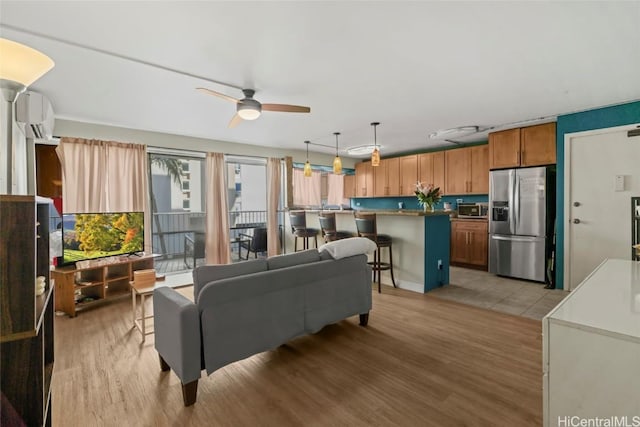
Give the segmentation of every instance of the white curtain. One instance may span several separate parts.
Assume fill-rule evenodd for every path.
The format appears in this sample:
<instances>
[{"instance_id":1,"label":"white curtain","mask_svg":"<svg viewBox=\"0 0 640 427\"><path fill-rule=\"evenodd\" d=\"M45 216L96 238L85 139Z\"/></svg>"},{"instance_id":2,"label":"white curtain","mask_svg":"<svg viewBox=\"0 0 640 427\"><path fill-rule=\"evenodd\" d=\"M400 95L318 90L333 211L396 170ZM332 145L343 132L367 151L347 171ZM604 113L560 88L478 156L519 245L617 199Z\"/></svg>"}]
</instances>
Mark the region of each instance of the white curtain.
<instances>
[{"instance_id":1,"label":"white curtain","mask_svg":"<svg viewBox=\"0 0 640 427\"><path fill-rule=\"evenodd\" d=\"M144 236L146 253L152 253L151 226L151 213L148 207L148 183L146 145L110 141L90 140L78 138L62 138L56 150L61 163L63 183L63 211L69 213L130 212L144 212Z\"/></svg>"},{"instance_id":2,"label":"white curtain","mask_svg":"<svg viewBox=\"0 0 640 427\"><path fill-rule=\"evenodd\" d=\"M268 191L267 198L267 251L269 257L280 254L280 245L278 221L278 206L280 197L281 177L281 160L278 158L267 158L267 187Z\"/></svg>"},{"instance_id":3,"label":"white curtain","mask_svg":"<svg viewBox=\"0 0 640 427\"><path fill-rule=\"evenodd\" d=\"M328 205L342 205L344 202L344 175L340 174L334 174L332 173L327 176L328 189L327 202Z\"/></svg>"},{"instance_id":4,"label":"white curtain","mask_svg":"<svg viewBox=\"0 0 640 427\"><path fill-rule=\"evenodd\" d=\"M61 139L60 143L56 150L61 164L63 188L63 211L69 213L91 213L107 211L107 193L106 189L107 177L107 153L105 141L89 140L77 138L65 138Z\"/></svg>"},{"instance_id":5,"label":"white curtain","mask_svg":"<svg viewBox=\"0 0 640 427\"><path fill-rule=\"evenodd\" d=\"M207 264L228 264L231 262L229 228L229 218L227 202L227 189L225 175L225 166L224 155L221 153L207 153L206 164L206 204L205 227L205 254Z\"/></svg>"},{"instance_id":6,"label":"white curtain","mask_svg":"<svg viewBox=\"0 0 640 427\"><path fill-rule=\"evenodd\" d=\"M293 202L295 206L321 206L321 172L313 171L311 177L305 177L303 169L293 169Z\"/></svg>"}]
</instances>

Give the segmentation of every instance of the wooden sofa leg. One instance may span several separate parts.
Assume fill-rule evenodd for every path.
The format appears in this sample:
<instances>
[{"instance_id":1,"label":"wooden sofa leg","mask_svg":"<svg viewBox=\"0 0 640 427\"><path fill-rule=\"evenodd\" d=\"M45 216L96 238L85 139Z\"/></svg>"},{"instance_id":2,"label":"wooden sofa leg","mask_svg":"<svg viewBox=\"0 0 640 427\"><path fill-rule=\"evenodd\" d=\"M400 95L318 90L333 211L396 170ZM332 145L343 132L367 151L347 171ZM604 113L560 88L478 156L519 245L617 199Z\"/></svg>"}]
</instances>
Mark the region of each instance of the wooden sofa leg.
<instances>
[{"instance_id":1,"label":"wooden sofa leg","mask_svg":"<svg viewBox=\"0 0 640 427\"><path fill-rule=\"evenodd\" d=\"M360 323L359 321L360 326L367 326L368 323L369 313L364 313L366 314L361 314L359 315Z\"/></svg>"},{"instance_id":2,"label":"wooden sofa leg","mask_svg":"<svg viewBox=\"0 0 640 427\"><path fill-rule=\"evenodd\" d=\"M162 371L166 371L170 370L170 367L162 357L163 356L159 355L160 365Z\"/></svg>"},{"instance_id":3,"label":"wooden sofa leg","mask_svg":"<svg viewBox=\"0 0 640 427\"><path fill-rule=\"evenodd\" d=\"M195 380L186 384L182 384L182 390L184 406L189 406L193 405L196 401L197 391L198 380Z\"/></svg>"}]
</instances>

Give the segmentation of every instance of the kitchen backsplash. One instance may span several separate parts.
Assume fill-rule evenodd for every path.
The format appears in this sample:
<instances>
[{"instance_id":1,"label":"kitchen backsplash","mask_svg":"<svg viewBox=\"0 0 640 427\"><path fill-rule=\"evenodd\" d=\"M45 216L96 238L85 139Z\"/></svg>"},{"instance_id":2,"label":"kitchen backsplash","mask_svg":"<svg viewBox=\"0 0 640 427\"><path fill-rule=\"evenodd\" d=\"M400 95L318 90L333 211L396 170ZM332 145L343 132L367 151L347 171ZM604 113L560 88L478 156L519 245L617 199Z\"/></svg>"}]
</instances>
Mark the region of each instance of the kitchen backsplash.
<instances>
[{"instance_id":1,"label":"kitchen backsplash","mask_svg":"<svg viewBox=\"0 0 640 427\"><path fill-rule=\"evenodd\" d=\"M351 203L351 208L356 209L397 209L400 202L404 202L404 209L421 209L416 196L406 196L404 197L387 197L365 198L354 198L350 199ZM462 196L443 196L441 200L435 206L436 209L444 209L444 203L449 202L453 210L457 209L457 200L460 199L465 203L488 202L488 195L464 195Z\"/></svg>"}]
</instances>

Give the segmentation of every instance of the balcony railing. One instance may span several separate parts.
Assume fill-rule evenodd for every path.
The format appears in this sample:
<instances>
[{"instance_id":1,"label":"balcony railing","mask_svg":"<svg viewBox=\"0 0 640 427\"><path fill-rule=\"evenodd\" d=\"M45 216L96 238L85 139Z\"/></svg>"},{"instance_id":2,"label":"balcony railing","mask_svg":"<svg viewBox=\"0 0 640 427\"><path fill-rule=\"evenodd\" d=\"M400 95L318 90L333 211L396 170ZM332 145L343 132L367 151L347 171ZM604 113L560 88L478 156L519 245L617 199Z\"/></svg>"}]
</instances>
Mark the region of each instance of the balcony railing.
<instances>
[{"instance_id":1,"label":"balcony railing","mask_svg":"<svg viewBox=\"0 0 640 427\"><path fill-rule=\"evenodd\" d=\"M183 261L187 252L193 250L189 243L194 241L196 233L205 233L205 214L201 212L171 212L153 214L152 242L153 252L163 256L156 261L156 269L163 272L170 272L184 270L189 268ZM229 212L230 244L238 246L235 242L242 232L246 234L248 230L258 227L266 227L267 212L263 210ZM232 261L238 261L237 248L232 247Z\"/></svg>"}]
</instances>

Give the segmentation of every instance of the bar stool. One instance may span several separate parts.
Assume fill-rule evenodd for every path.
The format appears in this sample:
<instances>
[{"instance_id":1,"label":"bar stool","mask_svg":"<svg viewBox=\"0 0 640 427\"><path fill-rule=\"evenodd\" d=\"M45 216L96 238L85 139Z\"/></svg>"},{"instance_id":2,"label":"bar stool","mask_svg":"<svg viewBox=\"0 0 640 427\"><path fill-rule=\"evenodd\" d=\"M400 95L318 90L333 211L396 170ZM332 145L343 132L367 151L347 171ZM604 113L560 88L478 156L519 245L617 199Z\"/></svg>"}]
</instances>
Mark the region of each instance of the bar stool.
<instances>
[{"instance_id":1,"label":"bar stool","mask_svg":"<svg viewBox=\"0 0 640 427\"><path fill-rule=\"evenodd\" d=\"M365 237L370 239L376 243L377 249L374 253L374 261L369 263L372 267L374 276L373 280L376 281L376 273L378 282L378 292L381 293L381 270L390 270L391 278L393 286L397 287L394 279L392 257L392 240L391 236L377 233L376 213L366 213L354 212L357 231L359 237ZM381 260L381 256L380 249L385 247L389 249L389 262L384 264Z\"/></svg>"},{"instance_id":2,"label":"bar stool","mask_svg":"<svg viewBox=\"0 0 640 427\"><path fill-rule=\"evenodd\" d=\"M318 230L316 229L306 227L306 211L290 211L289 213L292 230L294 237L294 251L298 252L297 251L297 242L298 238L303 238L303 249L305 250L309 248L309 244L308 239L312 237L314 238L316 248L318 247L317 242L317 236Z\"/></svg>"},{"instance_id":3,"label":"bar stool","mask_svg":"<svg viewBox=\"0 0 640 427\"><path fill-rule=\"evenodd\" d=\"M346 238L353 237L353 233L341 231L336 231L336 218L334 212L321 212L319 215L319 219L321 230L325 243Z\"/></svg>"}]
</instances>

